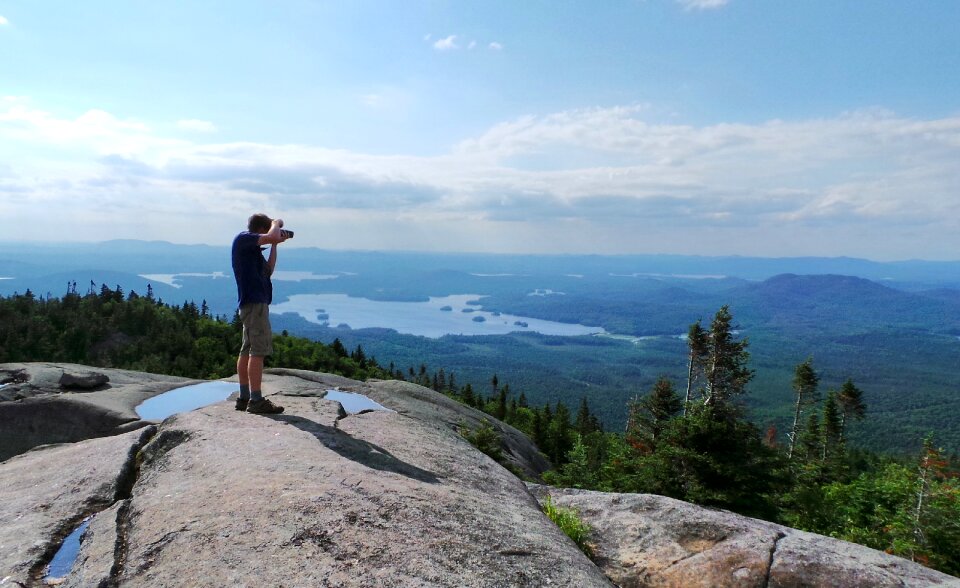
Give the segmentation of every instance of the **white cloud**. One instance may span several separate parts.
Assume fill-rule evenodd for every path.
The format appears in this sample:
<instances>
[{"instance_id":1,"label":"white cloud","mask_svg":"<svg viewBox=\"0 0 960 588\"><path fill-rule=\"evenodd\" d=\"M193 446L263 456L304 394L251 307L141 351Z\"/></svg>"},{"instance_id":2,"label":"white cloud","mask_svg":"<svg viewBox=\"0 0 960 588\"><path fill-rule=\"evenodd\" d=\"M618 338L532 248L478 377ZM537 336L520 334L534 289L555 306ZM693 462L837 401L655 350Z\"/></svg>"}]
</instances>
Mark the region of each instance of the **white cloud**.
<instances>
[{"instance_id":1,"label":"white cloud","mask_svg":"<svg viewBox=\"0 0 960 588\"><path fill-rule=\"evenodd\" d=\"M468 45L468 50L472 50L473 49L477 46L477 42L475 40L471 40L469 44Z\"/></svg>"},{"instance_id":2,"label":"white cloud","mask_svg":"<svg viewBox=\"0 0 960 588\"><path fill-rule=\"evenodd\" d=\"M719 8L728 4L730 0L675 0L680 4L684 6L685 10L703 10Z\"/></svg>"},{"instance_id":3,"label":"white cloud","mask_svg":"<svg viewBox=\"0 0 960 588\"><path fill-rule=\"evenodd\" d=\"M456 43L457 37L456 35L451 35L445 38L437 40L432 46L436 49L442 51L459 49L459 45Z\"/></svg>"},{"instance_id":4,"label":"white cloud","mask_svg":"<svg viewBox=\"0 0 960 588\"><path fill-rule=\"evenodd\" d=\"M157 149L178 144L176 140L156 136L145 123L129 119L120 119L109 113L98 109L91 109L75 118L60 118L48 112L32 107L27 99L6 97L4 101L7 110L0 110L0 138L25 144L44 145L70 150L91 151L100 155L118 154L143 156Z\"/></svg>"},{"instance_id":5,"label":"white cloud","mask_svg":"<svg viewBox=\"0 0 960 588\"><path fill-rule=\"evenodd\" d=\"M432 37L432 33L428 33L423 36L423 41L428 42L426 41L430 41Z\"/></svg>"},{"instance_id":6,"label":"white cloud","mask_svg":"<svg viewBox=\"0 0 960 588\"><path fill-rule=\"evenodd\" d=\"M503 45L500 43L495 41L490 43L489 43L488 47L492 50L496 50L498 51L503 49Z\"/></svg>"},{"instance_id":7,"label":"white cloud","mask_svg":"<svg viewBox=\"0 0 960 588\"><path fill-rule=\"evenodd\" d=\"M212 133L218 130L216 126L212 122L194 119L184 119L177 122L177 127L183 130L205 133Z\"/></svg>"},{"instance_id":8,"label":"white cloud","mask_svg":"<svg viewBox=\"0 0 960 588\"><path fill-rule=\"evenodd\" d=\"M9 20L1 15L0 16L0 26L9 25Z\"/></svg>"},{"instance_id":9,"label":"white cloud","mask_svg":"<svg viewBox=\"0 0 960 588\"><path fill-rule=\"evenodd\" d=\"M149 125L95 109L71 119L33 108L23 98L0 99L0 160L8 165L0 184L0 208L13 227L28 226L39 234L56 230L56 222L34 223L47 210L83 215L81 219L175 218L179 210L195 210L199 224L217 226L219 210L265 209L311 222L312 245L336 247L479 248L606 252L663 250L725 253L862 255L870 257L955 256L960 247L960 167L960 116L935 119L913 119L878 110L858 111L822 119L700 126L658 123L644 105L573 110L506 121L462 142L451 152L437 156L375 155L308 145L182 141L162 136ZM138 219L136 237L178 240L165 225L143 226ZM677 233L696 231L696 239L676 239ZM196 243L197 236L185 233L179 240ZM39 150L43 157L30 158L22 153ZM430 227L450 227L442 236ZM382 93L364 96L375 103Z\"/></svg>"}]
</instances>

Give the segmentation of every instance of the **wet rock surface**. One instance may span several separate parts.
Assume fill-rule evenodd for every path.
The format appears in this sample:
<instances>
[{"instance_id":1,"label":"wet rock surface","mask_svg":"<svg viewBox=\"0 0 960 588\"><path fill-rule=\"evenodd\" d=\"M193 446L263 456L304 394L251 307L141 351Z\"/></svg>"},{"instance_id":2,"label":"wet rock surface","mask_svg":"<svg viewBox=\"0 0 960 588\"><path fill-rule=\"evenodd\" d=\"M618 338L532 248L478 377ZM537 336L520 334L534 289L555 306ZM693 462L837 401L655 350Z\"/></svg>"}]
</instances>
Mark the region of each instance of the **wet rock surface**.
<instances>
[{"instance_id":1,"label":"wet rock surface","mask_svg":"<svg viewBox=\"0 0 960 588\"><path fill-rule=\"evenodd\" d=\"M591 541L594 545L596 563L616 585L626 588L645 586L778 587L813 586L847 587L960 586L960 580L897 557L862 546L719 510L712 510L661 496L638 494L619 494L555 488L532 484L528 487L542 502L549 493L555 505L575 509L592 528Z\"/></svg>"},{"instance_id":2,"label":"wet rock surface","mask_svg":"<svg viewBox=\"0 0 960 588\"><path fill-rule=\"evenodd\" d=\"M549 463L525 435L513 427L501 422L478 410L464 405L424 387L408 382L391 380L360 382L337 376L300 370L272 369L267 373L278 375L293 375L306 381L321 384L321 391L327 388L338 388L343 391L362 394L383 405L403 415L423 421L443 424L452 431L459 432L461 428L476 430L484 419L489 421L501 438L504 458L514 471L530 479L536 479L550 467ZM318 389L307 386L303 393L295 389L284 392L291 394L316 394Z\"/></svg>"},{"instance_id":3,"label":"wet rock surface","mask_svg":"<svg viewBox=\"0 0 960 588\"><path fill-rule=\"evenodd\" d=\"M84 517L111 505L128 490L133 480L133 465L137 449L152 433L151 429L107 438L97 439L74 444L45 447L0 463L0 579L11 585L21 584L30 585L42 571L42 566L51 559L60 543L80 522Z\"/></svg>"},{"instance_id":4,"label":"wet rock surface","mask_svg":"<svg viewBox=\"0 0 960 588\"><path fill-rule=\"evenodd\" d=\"M22 364L0 364L0 378L11 380L0 391L0 462L44 444L77 442L86 439L115 435L140 428L149 424L140 420L134 409L143 400L177 387L198 382L189 379L123 370L103 369L71 364L26 363ZM92 385L106 378L103 383L95 385L93 390L82 387L77 391L63 388L61 384L64 378L74 383L81 377L86 384Z\"/></svg>"},{"instance_id":5,"label":"wet rock surface","mask_svg":"<svg viewBox=\"0 0 960 588\"><path fill-rule=\"evenodd\" d=\"M281 415L256 415L235 411L232 402L220 402L126 434L41 447L0 463L0 585L41 586L43 569L64 537L86 516L96 512L83 536L79 554L63 586L383 586L412 587L576 586L960 586L959 580L868 548L658 496L599 493L526 484L462 439L460 427L477 427L485 416L428 389L404 382L358 382L327 374L269 369L262 389L287 410ZM88 418L101 423L108 412L130 420L113 428L148 425L136 419L134 407L148 397L195 381L107 369L105 389L80 393L54 393L63 372L90 368L46 364L0 365L0 375L13 373L34 392L27 400L0 403L0 438L15 424L13 406L27 404L36 414L49 403L42 421L48 430L61 425L83 435L71 418L86 405L102 411ZM594 529L595 563L590 561L541 513L539 503L549 491L558 505L575 508ZM546 463L521 433L490 419L504 439L504 450L518 470L537 473ZM323 397L332 388L362 394L396 412L374 411L348 415L338 402Z\"/></svg>"},{"instance_id":6,"label":"wet rock surface","mask_svg":"<svg viewBox=\"0 0 960 588\"><path fill-rule=\"evenodd\" d=\"M298 396L273 395L272 399L286 407L284 414L267 416L236 412L231 403L220 403L166 420L155 437L143 449L139 476L126 505L96 517L81 547L77 568L64 585L182 586L187 572L190 586L610 586L603 574L545 517L520 480L474 448L446 425L381 411L343 417L338 403L306 394L316 383L289 376L267 375L264 392L288 391Z\"/></svg>"}]
</instances>

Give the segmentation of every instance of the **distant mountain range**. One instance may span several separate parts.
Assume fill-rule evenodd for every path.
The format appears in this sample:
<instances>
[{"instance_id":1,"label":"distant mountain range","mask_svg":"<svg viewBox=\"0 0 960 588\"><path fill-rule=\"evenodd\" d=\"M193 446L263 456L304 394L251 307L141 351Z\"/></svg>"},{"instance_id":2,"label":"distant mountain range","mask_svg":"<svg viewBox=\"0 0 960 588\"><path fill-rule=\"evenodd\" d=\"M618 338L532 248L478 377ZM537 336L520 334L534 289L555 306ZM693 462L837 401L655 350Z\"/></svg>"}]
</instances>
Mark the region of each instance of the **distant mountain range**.
<instances>
[{"instance_id":1,"label":"distant mountain range","mask_svg":"<svg viewBox=\"0 0 960 588\"><path fill-rule=\"evenodd\" d=\"M876 281L893 282L899 287L960 287L960 261L932 261L914 260L883 262L844 257L810 257L776 258L725 256L641 255L529 255L354 251L334 251L284 245L281 250L283 258L290 268L313 269L317 267L362 267L383 269L415 267L424 272L450 269L487 274L505 273L535 275L558 273L593 275L602 274L646 274L653 277L678 276L729 276L749 280L762 280L783 273L852 275ZM81 268L100 268L132 273L208 272L229 270L229 243L232 237L227 237L223 246L173 244L161 241L116 240L97 243L0 243L0 275L20 277L41 275L62 270Z\"/></svg>"}]
</instances>

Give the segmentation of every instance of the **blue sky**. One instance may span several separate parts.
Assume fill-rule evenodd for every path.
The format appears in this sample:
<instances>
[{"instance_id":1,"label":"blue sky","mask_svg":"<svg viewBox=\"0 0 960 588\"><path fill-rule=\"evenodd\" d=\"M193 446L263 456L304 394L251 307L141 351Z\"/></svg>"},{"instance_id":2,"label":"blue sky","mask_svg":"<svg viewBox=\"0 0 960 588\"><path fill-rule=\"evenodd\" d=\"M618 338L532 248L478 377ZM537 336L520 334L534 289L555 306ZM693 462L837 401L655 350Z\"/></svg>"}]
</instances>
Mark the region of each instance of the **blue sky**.
<instances>
[{"instance_id":1,"label":"blue sky","mask_svg":"<svg viewBox=\"0 0 960 588\"><path fill-rule=\"evenodd\" d=\"M159 239L184 243L226 244L254 210L283 217L298 235L292 244L340 249L855 256L876 259L960 259L960 2L711 0L503 1L198 2L194 3L0 1L0 214L8 221L2 240Z\"/></svg>"}]
</instances>

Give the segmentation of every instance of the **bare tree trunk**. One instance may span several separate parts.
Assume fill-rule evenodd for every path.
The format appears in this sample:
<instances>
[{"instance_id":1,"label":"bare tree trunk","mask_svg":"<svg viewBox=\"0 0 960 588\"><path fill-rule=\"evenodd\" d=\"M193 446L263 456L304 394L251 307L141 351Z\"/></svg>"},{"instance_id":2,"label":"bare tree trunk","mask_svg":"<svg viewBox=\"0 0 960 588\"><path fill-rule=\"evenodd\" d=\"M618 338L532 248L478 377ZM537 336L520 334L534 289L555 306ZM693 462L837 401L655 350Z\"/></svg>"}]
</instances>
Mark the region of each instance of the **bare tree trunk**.
<instances>
[{"instance_id":1,"label":"bare tree trunk","mask_svg":"<svg viewBox=\"0 0 960 588\"><path fill-rule=\"evenodd\" d=\"M790 442L788 453L788 459L792 459L798 434L798 425L801 412L801 407L802 393L798 392L793 423L792 430L789 436Z\"/></svg>"},{"instance_id":2,"label":"bare tree trunk","mask_svg":"<svg viewBox=\"0 0 960 588\"><path fill-rule=\"evenodd\" d=\"M710 366L706 379L706 397L704 404L708 405L713 403L716 385L715 379L716 375L716 363L717 365L716 350L711 357Z\"/></svg>"},{"instance_id":3,"label":"bare tree trunk","mask_svg":"<svg viewBox=\"0 0 960 588\"><path fill-rule=\"evenodd\" d=\"M692 350L689 357L688 373L688 377L682 413L682 416L686 417L693 385L694 371L694 353Z\"/></svg>"},{"instance_id":4,"label":"bare tree trunk","mask_svg":"<svg viewBox=\"0 0 960 588\"><path fill-rule=\"evenodd\" d=\"M927 466L927 457L925 457L921 463L919 469L919 473L917 497L917 503L913 519L913 535L918 545L924 545L925 541L920 521L924 502L927 492L929 469ZM911 560L916 561L914 557L911 548Z\"/></svg>"}]
</instances>

